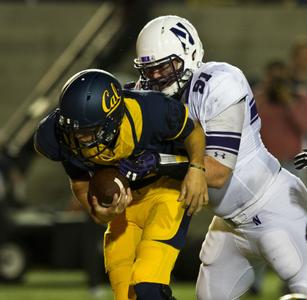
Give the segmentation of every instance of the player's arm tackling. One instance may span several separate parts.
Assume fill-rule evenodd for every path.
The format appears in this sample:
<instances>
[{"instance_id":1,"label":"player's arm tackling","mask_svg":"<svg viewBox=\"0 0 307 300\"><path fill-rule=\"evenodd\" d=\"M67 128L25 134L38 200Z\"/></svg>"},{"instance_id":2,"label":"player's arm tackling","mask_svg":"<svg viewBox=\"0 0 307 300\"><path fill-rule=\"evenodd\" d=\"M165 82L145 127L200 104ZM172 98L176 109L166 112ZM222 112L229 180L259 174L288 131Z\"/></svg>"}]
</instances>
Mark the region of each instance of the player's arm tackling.
<instances>
[{"instance_id":1,"label":"player's arm tackling","mask_svg":"<svg viewBox=\"0 0 307 300\"><path fill-rule=\"evenodd\" d=\"M188 216L201 210L204 204L207 204L208 200L208 192L206 178L205 173L206 171L204 163L205 141L205 136L202 128L198 122L194 122L194 128L192 132L188 135L184 142L185 147L189 157L189 167L186 175L182 183L181 193L178 200L183 202L183 199L188 207Z\"/></svg>"}]
</instances>

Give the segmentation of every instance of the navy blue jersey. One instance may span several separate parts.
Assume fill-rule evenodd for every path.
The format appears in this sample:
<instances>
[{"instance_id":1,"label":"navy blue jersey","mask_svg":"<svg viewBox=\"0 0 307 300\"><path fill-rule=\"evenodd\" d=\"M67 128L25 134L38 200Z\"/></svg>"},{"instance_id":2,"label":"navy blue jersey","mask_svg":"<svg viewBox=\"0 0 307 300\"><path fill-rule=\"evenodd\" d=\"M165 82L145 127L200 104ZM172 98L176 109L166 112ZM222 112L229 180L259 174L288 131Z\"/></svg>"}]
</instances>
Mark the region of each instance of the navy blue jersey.
<instances>
[{"instance_id":1,"label":"navy blue jersey","mask_svg":"<svg viewBox=\"0 0 307 300\"><path fill-rule=\"evenodd\" d=\"M86 172L109 165L116 165L119 159L136 156L146 150L162 153L176 153L178 148L183 148L183 140L190 134L194 127L193 121L188 118L188 110L184 105L176 100L165 97L162 93L156 92L146 92L124 91L125 113L114 148L105 154L92 157L87 161L80 159L61 146L59 137L58 126L59 111L55 110L41 121L35 134L34 143L37 151L52 160L58 161L62 162L67 174L73 179L77 179L83 177Z\"/></svg>"}]
</instances>

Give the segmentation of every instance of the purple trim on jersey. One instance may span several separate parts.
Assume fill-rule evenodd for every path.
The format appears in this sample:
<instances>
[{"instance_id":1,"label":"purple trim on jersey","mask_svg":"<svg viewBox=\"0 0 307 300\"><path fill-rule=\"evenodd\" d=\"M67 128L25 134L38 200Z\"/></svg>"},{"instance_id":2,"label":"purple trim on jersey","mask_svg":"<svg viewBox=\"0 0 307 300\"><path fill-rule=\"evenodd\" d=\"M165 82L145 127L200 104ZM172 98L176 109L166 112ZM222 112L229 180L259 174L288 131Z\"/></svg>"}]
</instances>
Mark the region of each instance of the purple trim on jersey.
<instances>
[{"instance_id":1,"label":"purple trim on jersey","mask_svg":"<svg viewBox=\"0 0 307 300\"><path fill-rule=\"evenodd\" d=\"M206 146L206 150L211 150L209 151L218 150L230 153L237 156L238 155L238 151L232 151L231 149L220 147L208 146L210 147Z\"/></svg>"},{"instance_id":2,"label":"purple trim on jersey","mask_svg":"<svg viewBox=\"0 0 307 300\"><path fill-rule=\"evenodd\" d=\"M250 125L252 125L259 117L258 113L256 117L255 115L255 117L252 121L251 119Z\"/></svg>"},{"instance_id":3,"label":"purple trim on jersey","mask_svg":"<svg viewBox=\"0 0 307 300\"><path fill-rule=\"evenodd\" d=\"M236 151L238 151L240 146L240 141L241 141L240 137L221 136L212 136L210 135L206 137L206 142L207 146L216 146L221 147L229 149Z\"/></svg>"},{"instance_id":4,"label":"purple trim on jersey","mask_svg":"<svg viewBox=\"0 0 307 300\"><path fill-rule=\"evenodd\" d=\"M188 104L189 103L189 99L188 95L190 95L191 84L192 80L190 79L188 83L186 85L184 89L184 91L181 97L180 96L180 100L184 103Z\"/></svg>"},{"instance_id":5,"label":"purple trim on jersey","mask_svg":"<svg viewBox=\"0 0 307 300\"><path fill-rule=\"evenodd\" d=\"M252 99L249 103L250 109L250 125L251 125L257 120L259 116L258 115L255 99L253 97Z\"/></svg>"},{"instance_id":6,"label":"purple trim on jersey","mask_svg":"<svg viewBox=\"0 0 307 300\"><path fill-rule=\"evenodd\" d=\"M234 155L238 155L238 151L240 146L241 137L241 133L237 132L223 131L210 131L206 133L206 150L218 150L230 153Z\"/></svg>"},{"instance_id":7,"label":"purple trim on jersey","mask_svg":"<svg viewBox=\"0 0 307 300\"><path fill-rule=\"evenodd\" d=\"M255 99L253 98L249 101L249 105L250 107L255 104Z\"/></svg>"},{"instance_id":8,"label":"purple trim on jersey","mask_svg":"<svg viewBox=\"0 0 307 300\"><path fill-rule=\"evenodd\" d=\"M236 132L222 131L210 131L206 132L207 137L208 136L211 135L226 136L236 136L241 137L241 133L240 132Z\"/></svg>"}]
</instances>

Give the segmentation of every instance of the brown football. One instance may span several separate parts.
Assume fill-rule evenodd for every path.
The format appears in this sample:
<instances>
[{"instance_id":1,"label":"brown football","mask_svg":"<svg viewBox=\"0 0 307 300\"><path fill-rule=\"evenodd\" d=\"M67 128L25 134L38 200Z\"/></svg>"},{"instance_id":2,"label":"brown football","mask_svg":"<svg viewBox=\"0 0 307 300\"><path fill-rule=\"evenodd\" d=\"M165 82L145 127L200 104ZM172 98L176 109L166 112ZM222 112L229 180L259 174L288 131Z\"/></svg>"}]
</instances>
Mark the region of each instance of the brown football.
<instances>
[{"instance_id":1,"label":"brown football","mask_svg":"<svg viewBox=\"0 0 307 300\"><path fill-rule=\"evenodd\" d=\"M91 196L94 195L98 200L99 204L106 207L110 206L113 201L113 197L115 193L120 194L121 188L125 188L129 187L128 181L125 177L120 174L118 169L113 167L106 167L108 168L97 169L92 177L89 182L88 199L91 205Z\"/></svg>"}]
</instances>

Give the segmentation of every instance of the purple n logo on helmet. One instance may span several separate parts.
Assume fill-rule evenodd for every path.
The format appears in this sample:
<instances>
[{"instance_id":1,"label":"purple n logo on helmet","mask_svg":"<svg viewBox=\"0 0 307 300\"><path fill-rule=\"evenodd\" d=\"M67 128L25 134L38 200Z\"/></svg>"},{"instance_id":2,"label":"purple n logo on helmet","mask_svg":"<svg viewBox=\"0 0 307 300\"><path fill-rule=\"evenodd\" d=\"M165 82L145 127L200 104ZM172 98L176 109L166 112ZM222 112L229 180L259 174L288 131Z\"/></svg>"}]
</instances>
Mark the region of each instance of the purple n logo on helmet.
<instances>
[{"instance_id":1,"label":"purple n logo on helmet","mask_svg":"<svg viewBox=\"0 0 307 300\"><path fill-rule=\"evenodd\" d=\"M179 27L180 28L174 27L170 28L170 31L172 31L180 41L184 50L187 50L188 47L186 46L189 44L193 45L195 44L194 40L192 36L188 30L184 25L179 22L175 25Z\"/></svg>"}]
</instances>

